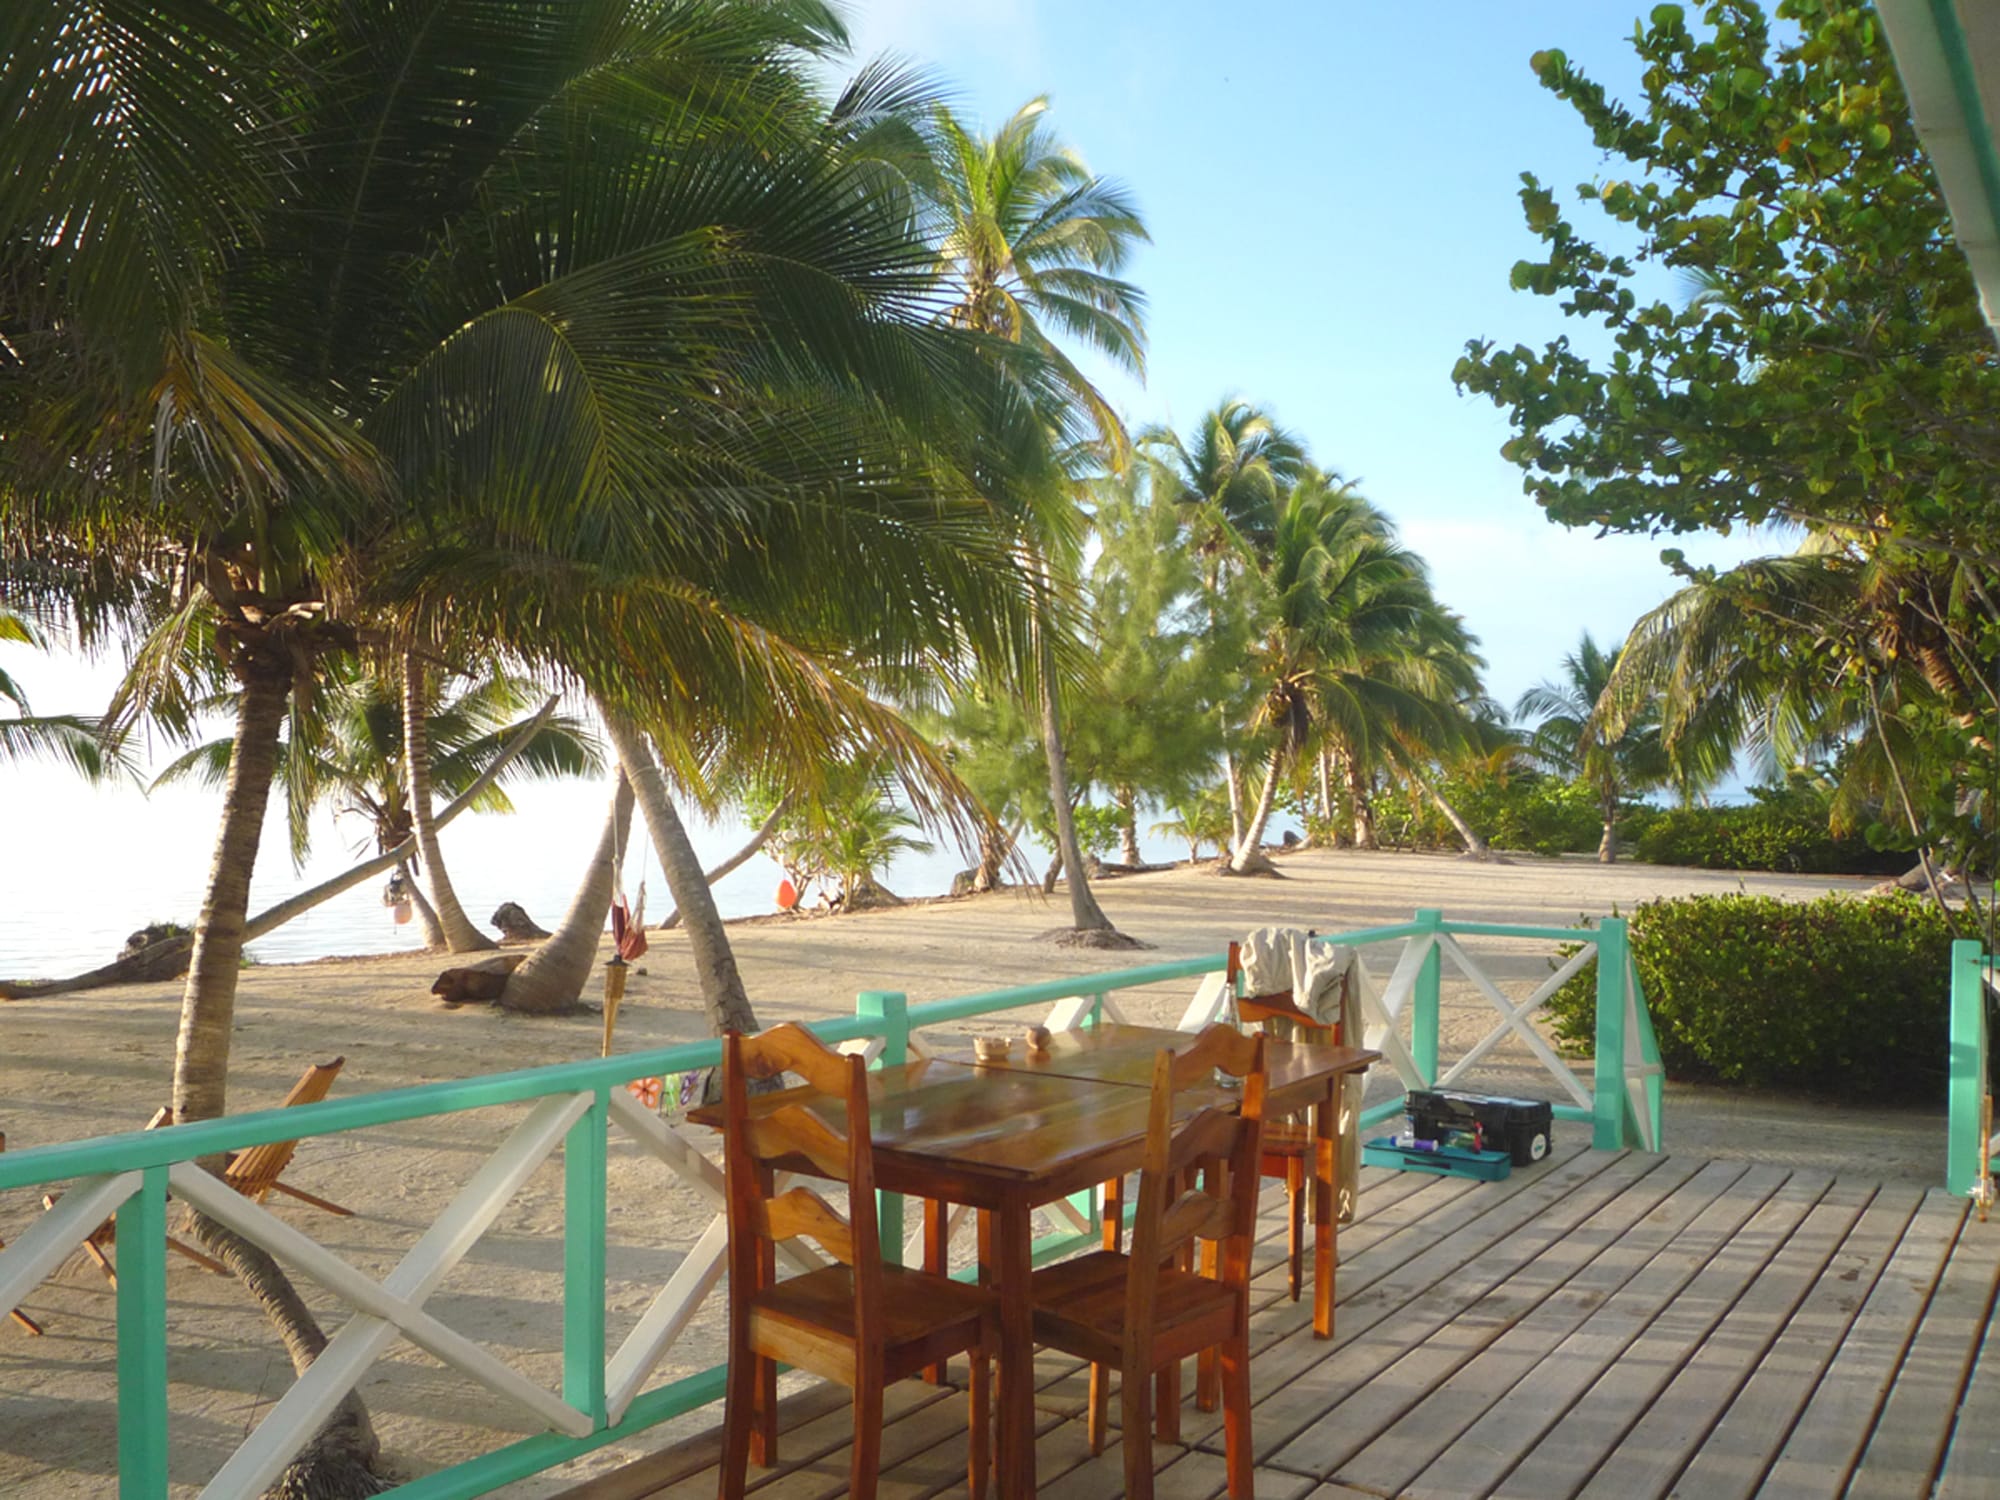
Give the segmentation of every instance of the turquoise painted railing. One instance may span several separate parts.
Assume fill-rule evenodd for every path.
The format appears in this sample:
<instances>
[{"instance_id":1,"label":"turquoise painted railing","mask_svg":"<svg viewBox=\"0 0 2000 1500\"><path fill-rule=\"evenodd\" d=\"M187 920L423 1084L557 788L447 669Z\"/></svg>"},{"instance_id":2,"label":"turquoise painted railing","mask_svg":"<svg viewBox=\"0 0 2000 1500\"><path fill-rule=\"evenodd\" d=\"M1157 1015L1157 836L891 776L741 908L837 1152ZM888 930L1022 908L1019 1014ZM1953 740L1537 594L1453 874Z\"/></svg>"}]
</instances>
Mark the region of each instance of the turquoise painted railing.
<instances>
[{"instance_id":1,"label":"turquoise painted railing","mask_svg":"<svg viewBox=\"0 0 2000 1500\"><path fill-rule=\"evenodd\" d=\"M1993 1126L1985 1110L1989 1073L1987 986L1996 961L1977 940L1958 940L1952 944L1949 995L1949 1045L1947 1191L1990 1199L1990 1179L1985 1174L1985 1135Z\"/></svg>"},{"instance_id":2,"label":"turquoise painted railing","mask_svg":"<svg viewBox=\"0 0 2000 1500\"><path fill-rule=\"evenodd\" d=\"M714 1170L623 1091L628 1080L718 1066L721 1044L713 1040L604 1059L498 1074L0 1154L0 1191L63 1187L63 1196L0 1253L0 1310L12 1306L46 1278L100 1222L116 1216L119 1497L158 1500L168 1492L166 1202L168 1190L232 1226L358 1309L355 1316L203 1491L204 1500L257 1496L382 1350L399 1335L539 1414L549 1430L400 1486L403 1500L461 1500L542 1471L720 1398L724 1372L714 1367L644 1391L643 1384L713 1281L689 1272L698 1245L620 1350L608 1351L605 1321L607 1135L614 1121L680 1171ZM1659 1060L1622 920L1583 929L1452 922L1425 910L1413 922L1321 937L1360 948L1401 943L1395 972L1379 994L1363 972L1361 1017L1366 1044L1381 1047L1404 1087L1454 1083L1508 1034L1525 1037L1574 1101L1558 1114L1591 1123L1597 1147L1659 1146ZM191 1164L228 1151L511 1104L531 1105L528 1114L388 1278L375 1283L283 1221L225 1189ZM561 1396L543 1390L425 1312L422 1303L542 1160L562 1149L565 1193ZM1129 989L1189 979L1203 980L1182 1024L1196 1025L1223 1008L1224 955L1219 954L955 997L910 1007L898 991L863 992L854 1017L813 1024L827 1043L865 1043L884 1065L900 1064L922 1048L915 1031L1048 1004L1052 1026L1086 1025L1118 1015L1114 996ZM1595 955L1601 957L1593 1087L1586 1088L1526 1024L1533 1011ZM1584 946L1523 1002L1508 1000L1457 943L1459 936L1531 939ZM1501 1026L1441 1073L1437 1035L1443 962L1455 964L1501 1013ZM1037 1242L1037 1259L1058 1256L1094 1239L1092 1204L1069 1209L1070 1226ZM884 1244L903 1244L902 1202L885 1194L881 1207ZM1365 1113L1364 1122L1401 1111L1394 1099Z\"/></svg>"}]
</instances>

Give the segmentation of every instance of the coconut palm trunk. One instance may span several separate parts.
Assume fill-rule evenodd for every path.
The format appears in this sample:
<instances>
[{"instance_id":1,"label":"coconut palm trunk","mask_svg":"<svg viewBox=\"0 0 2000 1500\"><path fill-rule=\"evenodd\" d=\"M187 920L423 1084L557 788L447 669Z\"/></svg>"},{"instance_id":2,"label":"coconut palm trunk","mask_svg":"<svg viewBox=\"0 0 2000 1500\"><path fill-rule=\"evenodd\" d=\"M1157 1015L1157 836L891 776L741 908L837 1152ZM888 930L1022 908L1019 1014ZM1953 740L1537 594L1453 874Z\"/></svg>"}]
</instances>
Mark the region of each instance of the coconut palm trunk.
<instances>
[{"instance_id":1,"label":"coconut palm trunk","mask_svg":"<svg viewBox=\"0 0 2000 1500\"><path fill-rule=\"evenodd\" d=\"M1331 831L1336 813L1332 779L1332 751L1323 748L1317 757L1318 779L1321 817ZM1337 842L1337 835L1329 831L1330 841Z\"/></svg>"},{"instance_id":2,"label":"coconut palm trunk","mask_svg":"<svg viewBox=\"0 0 2000 1500\"><path fill-rule=\"evenodd\" d=\"M794 801L793 794L787 793L779 800L746 844L734 854L703 872L703 883L710 887L742 865L763 848ZM656 930L661 931L673 930L681 925L681 914L676 910L659 923Z\"/></svg>"},{"instance_id":3,"label":"coconut palm trunk","mask_svg":"<svg viewBox=\"0 0 2000 1500\"><path fill-rule=\"evenodd\" d=\"M703 875L701 864L666 787L664 776L643 731L627 717L600 703L607 730L646 820L667 883L685 928L713 1031L719 1035L729 1030L754 1034L759 1028L711 891Z\"/></svg>"},{"instance_id":4,"label":"coconut palm trunk","mask_svg":"<svg viewBox=\"0 0 2000 1500\"><path fill-rule=\"evenodd\" d=\"M1379 846L1367 780L1355 759L1349 755L1345 768L1348 791L1352 805L1353 845L1358 850L1377 850Z\"/></svg>"},{"instance_id":5,"label":"coconut palm trunk","mask_svg":"<svg viewBox=\"0 0 2000 1500\"><path fill-rule=\"evenodd\" d=\"M1282 771L1284 755L1282 750L1274 751L1263 782L1256 807L1232 853L1229 868L1238 874L1270 869L1270 861L1261 848L1263 836L1275 803L1276 794Z\"/></svg>"},{"instance_id":6,"label":"coconut palm trunk","mask_svg":"<svg viewBox=\"0 0 2000 1500\"><path fill-rule=\"evenodd\" d=\"M621 771L617 780L605 827L584 879L554 933L511 973L498 1003L506 1009L532 1014L546 1014L569 1009L579 1001L593 973L599 943L604 933L625 835L629 832L634 798L629 778Z\"/></svg>"},{"instance_id":7,"label":"coconut palm trunk","mask_svg":"<svg viewBox=\"0 0 2000 1500\"><path fill-rule=\"evenodd\" d=\"M234 1002L242 961L250 886L278 758L280 737L294 678L293 654L282 642L265 639L242 647L234 664L239 683L235 740L224 794L221 826L191 957L174 1064L173 1118L178 1122L215 1118L224 1114ZM207 1216L195 1214L190 1227L199 1242L233 1271L275 1327L296 1370L302 1372L325 1346L325 1335L289 1280L268 1253ZM384 1487L372 1468L380 1448L362 1403L350 1393L284 1474L276 1493L336 1497L373 1495Z\"/></svg>"},{"instance_id":8,"label":"coconut palm trunk","mask_svg":"<svg viewBox=\"0 0 2000 1500\"><path fill-rule=\"evenodd\" d=\"M293 681L291 653L276 641L260 640L241 647L235 665L239 686L234 746L225 787L220 828L203 905L197 922L176 1047L173 1100L174 1118L182 1122L219 1117L226 1111L226 1086L235 999L245 943L244 931L251 881L278 761L280 739Z\"/></svg>"},{"instance_id":9,"label":"coconut palm trunk","mask_svg":"<svg viewBox=\"0 0 2000 1500\"><path fill-rule=\"evenodd\" d=\"M1137 808L1137 798L1134 789L1129 786L1120 786L1115 791L1116 804L1120 815L1119 829L1122 861L1128 866L1137 868L1142 862L1136 824Z\"/></svg>"},{"instance_id":10,"label":"coconut palm trunk","mask_svg":"<svg viewBox=\"0 0 2000 1500\"><path fill-rule=\"evenodd\" d=\"M1232 849L1242 844L1245 827L1241 781L1238 763L1233 750L1226 750L1224 756L1224 776L1230 813Z\"/></svg>"},{"instance_id":11,"label":"coconut palm trunk","mask_svg":"<svg viewBox=\"0 0 2000 1500\"><path fill-rule=\"evenodd\" d=\"M404 860L397 865L398 875L414 909L427 949L440 949L446 947L446 940L435 910L427 899L408 862Z\"/></svg>"},{"instance_id":12,"label":"coconut palm trunk","mask_svg":"<svg viewBox=\"0 0 2000 1500\"><path fill-rule=\"evenodd\" d=\"M405 651L402 662L404 753L412 826L431 889L437 925L450 952L457 953L495 949L498 944L478 929L463 911L445 868L431 806L431 768L426 726L428 709L423 663L414 652Z\"/></svg>"},{"instance_id":13,"label":"coconut palm trunk","mask_svg":"<svg viewBox=\"0 0 2000 1500\"><path fill-rule=\"evenodd\" d=\"M998 888L1007 858L1018 837L1018 830L1003 829L998 823L982 823L979 830L980 859L973 876L972 891L985 892Z\"/></svg>"},{"instance_id":14,"label":"coconut palm trunk","mask_svg":"<svg viewBox=\"0 0 2000 1500\"><path fill-rule=\"evenodd\" d=\"M1042 653L1040 689L1043 744L1048 767L1060 858L1066 875L1073 927L1078 931L1113 932L1115 928L1096 901L1090 889L1077 838L1053 672L1055 654L1045 642Z\"/></svg>"},{"instance_id":15,"label":"coconut palm trunk","mask_svg":"<svg viewBox=\"0 0 2000 1500\"><path fill-rule=\"evenodd\" d=\"M1415 774L1416 781L1455 829L1465 846L1467 854L1476 859L1483 860L1490 858L1491 852L1488 842L1470 826L1434 781L1420 774Z\"/></svg>"},{"instance_id":16,"label":"coconut palm trunk","mask_svg":"<svg viewBox=\"0 0 2000 1500\"><path fill-rule=\"evenodd\" d=\"M1598 854L1598 861L1605 864L1616 863L1618 844L1616 827L1618 810L1618 802L1615 794L1600 794L1600 810L1602 821L1602 832Z\"/></svg>"}]
</instances>

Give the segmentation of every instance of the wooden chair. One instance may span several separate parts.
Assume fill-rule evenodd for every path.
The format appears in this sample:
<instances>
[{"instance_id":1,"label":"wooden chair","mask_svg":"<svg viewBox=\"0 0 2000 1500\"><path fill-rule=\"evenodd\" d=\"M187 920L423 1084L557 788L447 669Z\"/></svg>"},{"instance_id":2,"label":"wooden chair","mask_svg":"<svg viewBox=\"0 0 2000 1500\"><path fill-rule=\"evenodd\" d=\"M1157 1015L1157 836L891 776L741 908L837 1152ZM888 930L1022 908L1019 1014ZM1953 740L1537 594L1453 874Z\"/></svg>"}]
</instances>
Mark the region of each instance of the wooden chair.
<instances>
[{"instance_id":1,"label":"wooden chair","mask_svg":"<svg viewBox=\"0 0 2000 1500\"><path fill-rule=\"evenodd\" d=\"M254 1146L232 1154L222 1174L227 1185L259 1204L275 1191L341 1217L353 1216L352 1211L280 1180L283 1172L288 1168L299 1143L296 1139ZM337 1057L326 1063L310 1065L278 1107L285 1108L323 1101L344 1065L344 1057Z\"/></svg>"},{"instance_id":2,"label":"wooden chair","mask_svg":"<svg viewBox=\"0 0 2000 1500\"><path fill-rule=\"evenodd\" d=\"M16 1307L8 1310L8 1317L32 1336L42 1336L43 1328L37 1321ZM6 1138L4 1132L0 1132L0 1152L4 1152L6 1145ZM4 1249L5 1243L4 1239L0 1239L0 1249Z\"/></svg>"},{"instance_id":3,"label":"wooden chair","mask_svg":"<svg viewBox=\"0 0 2000 1500\"><path fill-rule=\"evenodd\" d=\"M1128 1255L1106 1248L1033 1274L1033 1320L1036 1340L1093 1362L1088 1429L1093 1453L1102 1450L1108 1403L1103 1371L1115 1365L1119 1370L1126 1494L1132 1500L1149 1500L1153 1493L1152 1433L1168 1438L1178 1431L1178 1373L1183 1360L1210 1348L1220 1352L1229 1493L1233 1500L1251 1500L1248 1283L1260 1184L1259 1162L1265 1089L1262 1038L1211 1025L1183 1051L1162 1051L1156 1058L1146 1147ZM1175 1093L1212 1083L1217 1068L1243 1080L1240 1108L1206 1108L1175 1128ZM1199 1274L1187 1264L1196 1241L1207 1242L1214 1275ZM1163 1389L1154 1407L1155 1379Z\"/></svg>"},{"instance_id":4,"label":"wooden chair","mask_svg":"<svg viewBox=\"0 0 2000 1500\"><path fill-rule=\"evenodd\" d=\"M1301 1299L1305 1237L1304 1224L1307 1172L1315 1149L1309 1115L1303 1114L1265 1122L1261 1166L1262 1176L1285 1180L1287 1195L1287 1222L1288 1288L1291 1301ZM1330 1045L1345 1045L1345 1024L1350 996L1343 996L1340 1021L1330 1026L1299 1008L1290 989L1258 996L1239 997L1236 1002L1238 1015L1243 1024L1283 1038ZM1228 949L1227 992L1234 993L1242 969L1239 945L1232 942Z\"/></svg>"},{"instance_id":5,"label":"wooden chair","mask_svg":"<svg viewBox=\"0 0 2000 1500\"><path fill-rule=\"evenodd\" d=\"M247 1148L230 1155L221 1177L228 1185L259 1204L274 1190L339 1216L352 1216L352 1211L279 1180L300 1144L296 1139ZM344 1056L326 1063L310 1065L278 1107L285 1108L324 1100L344 1065ZM106 1220L80 1247L115 1289L117 1275L106 1249L115 1242L115 1220ZM219 1274L230 1274L224 1264L169 1234L167 1248ZM143 1128L150 1130L174 1123L171 1106L162 1106ZM44 1207L53 1207L56 1198L44 1195Z\"/></svg>"},{"instance_id":6,"label":"wooden chair","mask_svg":"<svg viewBox=\"0 0 2000 1500\"><path fill-rule=\"evenodd\" d=\"M884 1387L962 1351L970 1355L969 1487L974 1500L984 1496L990 1461L988 1360L996 1348L997 1308L989 1291L883 1261L879 1243L864 1059L832 1052L808 1031L788 1022L751 1039L731 1032L724 1040L723 1099L728 1229L728 1367L719 1494L727 1500L745 1495L748 1461L775 1462L775 1364L782 1361L846 1385L855 1393L850 1493L861 1500L874 1496L879 1468ZM777 1242L810 1236L837 1264L780 1281L774 1272ZM774 1192L775 1173L781 1170L846 1182L847 1217L802 1185ZM807 1087L772 1110L751 1111L750 1084L788 1072L802 1076ZM844 1130L827 1123L827 1114L839 1116Z\"/></svg>"}]
</instances>

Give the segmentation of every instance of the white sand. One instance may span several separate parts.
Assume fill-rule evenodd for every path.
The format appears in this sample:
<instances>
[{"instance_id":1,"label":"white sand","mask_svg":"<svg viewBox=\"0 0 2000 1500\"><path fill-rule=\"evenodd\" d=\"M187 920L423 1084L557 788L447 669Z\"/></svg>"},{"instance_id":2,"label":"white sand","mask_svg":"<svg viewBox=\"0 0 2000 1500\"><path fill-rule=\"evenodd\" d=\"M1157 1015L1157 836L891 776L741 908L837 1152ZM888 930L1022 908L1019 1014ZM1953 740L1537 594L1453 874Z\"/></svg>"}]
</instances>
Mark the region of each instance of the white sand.
<instances>
[{"instance_id":1,"label":"white sand","mask_svg":"<svg viewBox=\"0 0 2000 1500\"><path fill-rule=\"evenodd\" d=\"M731 939L762 1022L850 1013L858 990L902 989L912 1002L1216 951L1252 926L1278 922L1337 932L1403 921L1419 906L1467 920L1562 925L1664 894L1744 889L1796 898L1865 887L1869 881L1732 875L1564 860L1481 866L1439 856L1303 853L1283 860L1284 880L1225 880L1193 868L1103 883L1100 898L1117 925L1154 948L1135 954L1058 949L1030 938L1067 920L1067 904L1016 892L831 919L734 923ZM245 1110L276 1103L308 1061L346 1056L339 1096L596 1056L599 1019L530 1020L476 1007L446 1013L427 992L446 959L421 955L246 969L237 1002L231 1104ZM168 1096L180 988L169 983L1 1007L0 1122L13 1149L139 1126ZM108 1494L115 1469L114 1296L95 1269L79 1257L24 1303L49 1330L39 1341L0 1321L0 1494L22 1497ZM347 1220L274 1199L278 1213L375 1277L387 1273L523 1111L486 1111L307 1142L292 1168L297 1184L358 1210ZM173 1493L191 1496L288 1386L292 1373L273 1337L234 1283L169 1257ZM1944 1150L1942 1111L1856 1112L1733 1091L1669 1086L1666 1127L1673 1150L1940 1183ZM561 1166L546 1164L428 1304L432 1312L552 1388L560 1383ZM535 1429L476 1386L402 1343L362 1386L395 1467L414 1475L487 1450ZM609 1318L614 1347L711 1217L703 1201L613 1134ZM653 1049L708 1034L680 934L657 936L619 1015L619 1050ZM1549 972L1549 945L1467 940L1500 985L1522 995ZM1493 1012L1446 967L1445 1061L1488 1030ZM1555 1083L1514 1043L1467 1085L1556 1098ZM720 1298L706 1308L656 1379L700 1368L720 1358ZM1135 993L1121 1002L1134 1018L1172 1023L1191 989L1180 984ZM0 1234L12 1238L40 1208L28 1193L0 1196ZM574 1472L607 1468L661 1441L656 1434L599 1452ZM338 1302L314 1289L309 1295L332 1326L346 1317ZM535 1497L563 1487L547 1476L509 1491ZM1380 983L1391 960L1378 948L1370 963Z\"/></svg>"}]
</instances>

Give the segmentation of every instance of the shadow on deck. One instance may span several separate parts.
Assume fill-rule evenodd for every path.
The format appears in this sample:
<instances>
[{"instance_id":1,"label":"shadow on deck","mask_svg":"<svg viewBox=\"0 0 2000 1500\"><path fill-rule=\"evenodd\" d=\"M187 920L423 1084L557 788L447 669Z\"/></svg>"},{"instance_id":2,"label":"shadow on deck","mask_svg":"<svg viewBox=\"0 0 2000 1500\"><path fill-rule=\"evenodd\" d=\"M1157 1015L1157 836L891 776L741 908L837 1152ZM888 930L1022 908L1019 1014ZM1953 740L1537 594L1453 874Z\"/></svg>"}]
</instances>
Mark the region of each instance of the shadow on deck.
<instances>
[{"instance_id":1,"label":"shadow on deck","mask_svg":"<svg viewBox=\"0 0 2000 1500\"><path fill-rule=\"evenodd\" d=\"M2000 1269L2000 1220L1982 1225L1944 1191L1751 1164L1587 1151L1572 1146L1496 1185L1367 1169L1357 1220L1340 1235L1339 1308L1333 1341L1312 1339L1308 1304L1284 1299L1282 1193L1267 1195L1266 1265L1257 1283L1254 1438L1260 1499L1644 1497L1989 1497L2000 1493L2000 1348L1983 1357ZM889 1391L882 1494L904 1500L963 1491L963 1393L906 1382ZM1084 1441L1082 1367L1050 1354L1039 1360L1038 1493L1053 1500L1103 1500L1123 1487L1117 1446L1093 1460ZM781 1418L778 1467L751 1471L752 1492L769 1500L811 1500L844 1492L850 1412L844 1391L813 1386L791 1400ZM714 1432L590 1481L565 1500L703 1500L716 1492ZM1203 1500L1224 1493L1220 1417L1195 1410L1184 1406L1180 1442L1155 1446L1161 1500Z\"/></svg>"}]
</instances>

